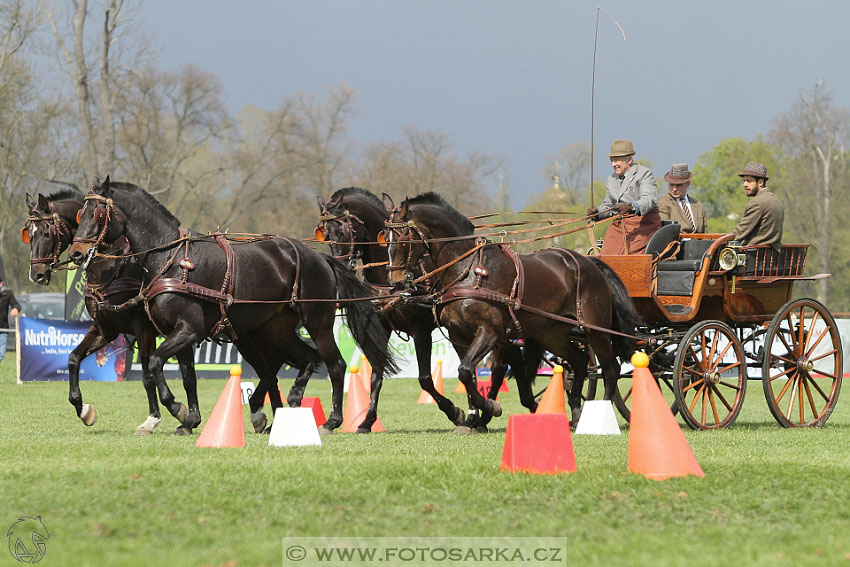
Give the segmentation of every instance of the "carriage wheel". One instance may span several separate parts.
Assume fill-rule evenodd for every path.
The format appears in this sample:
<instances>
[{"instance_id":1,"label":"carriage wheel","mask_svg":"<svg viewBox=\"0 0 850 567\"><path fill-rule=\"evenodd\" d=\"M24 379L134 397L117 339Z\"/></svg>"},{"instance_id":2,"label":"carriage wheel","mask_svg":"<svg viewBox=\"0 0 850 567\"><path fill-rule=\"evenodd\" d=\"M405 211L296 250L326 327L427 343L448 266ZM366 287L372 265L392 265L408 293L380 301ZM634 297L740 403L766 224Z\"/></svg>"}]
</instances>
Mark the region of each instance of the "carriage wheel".
<instances>
[{"instance_id":1,"label":"carriage wheel","mask_svg":"<svg viewBox=\"0 0 850 567\"><path fill-rule=\"evenodd\" d=\"M706 430L727 427L737 419L743 405L747 382L747 372L743 348L734 331L727 325L719 321L704 321L693 326L684 336L677 351L673 372L675 396L684 421L690 428Z\"/></svg>"},{"instance_id":2,"label":"carriage wheel","mask_svg":"<svg viewBox=\"0 0 850 567\"><path fill-rule=\"evenodd\" d=\"M813 299L798 299L787 302L775 316L768 329L765 339L762 379L766 399L771 412L778 422L784 427L821 426L825 423L834 409L840 389L843 370L843 356L839 333L834 319L825 306Z\"/></svg>"}]
</instances>

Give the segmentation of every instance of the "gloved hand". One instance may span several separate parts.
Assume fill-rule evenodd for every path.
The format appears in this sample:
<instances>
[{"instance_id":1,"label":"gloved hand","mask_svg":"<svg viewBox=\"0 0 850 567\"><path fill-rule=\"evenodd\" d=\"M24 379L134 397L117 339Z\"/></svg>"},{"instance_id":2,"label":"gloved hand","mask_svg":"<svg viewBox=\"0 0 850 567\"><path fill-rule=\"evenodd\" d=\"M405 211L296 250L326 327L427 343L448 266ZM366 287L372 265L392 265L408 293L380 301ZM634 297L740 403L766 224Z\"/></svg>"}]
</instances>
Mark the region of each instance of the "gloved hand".
<instances>
[{"instance_id":1,"label":"gloved hand","mask_svg":"<svg viewBox=\"0 0 850 567\"><path fill-rule=\"evenodd\" d=\"M629 214L632 208L632 203L624 203L620 202L613 207L618 213L622 215Z\"/></svg>"},{"instance_id":2,"label":"gloved hand","mask_svg":"<svg viewBox=\"0 0 850 567\"><path fill-rule=\"evenodd\" d=\"M596 208L588 208L586 214L589 218L588 220L597 220L598 213L598 209Z\"/></svg>"}]
</instances>

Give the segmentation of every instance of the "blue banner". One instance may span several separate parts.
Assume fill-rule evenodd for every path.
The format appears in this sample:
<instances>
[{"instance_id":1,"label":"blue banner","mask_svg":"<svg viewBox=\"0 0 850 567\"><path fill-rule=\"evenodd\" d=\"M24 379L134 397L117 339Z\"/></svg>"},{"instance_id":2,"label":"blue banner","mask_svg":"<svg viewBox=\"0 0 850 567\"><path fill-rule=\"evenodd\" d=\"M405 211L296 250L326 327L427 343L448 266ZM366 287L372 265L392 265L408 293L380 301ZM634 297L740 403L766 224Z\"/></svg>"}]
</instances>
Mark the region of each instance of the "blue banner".
<instances>
[{"instance_id":1,"label":"blue banner","mask_svg":"<svg viewBox=\"0 0 850 567\"><path fill-rule=\"evenodd\" d=\"M83 339L91 326L90 322L52 320L18 317L18 341L19 381L68 380L68 355ZM123 380L125 364L125 347L124 338L121 334L119 338L83 360L80 370L80 380L113 381Z\"/></svg>"}]
</instances>

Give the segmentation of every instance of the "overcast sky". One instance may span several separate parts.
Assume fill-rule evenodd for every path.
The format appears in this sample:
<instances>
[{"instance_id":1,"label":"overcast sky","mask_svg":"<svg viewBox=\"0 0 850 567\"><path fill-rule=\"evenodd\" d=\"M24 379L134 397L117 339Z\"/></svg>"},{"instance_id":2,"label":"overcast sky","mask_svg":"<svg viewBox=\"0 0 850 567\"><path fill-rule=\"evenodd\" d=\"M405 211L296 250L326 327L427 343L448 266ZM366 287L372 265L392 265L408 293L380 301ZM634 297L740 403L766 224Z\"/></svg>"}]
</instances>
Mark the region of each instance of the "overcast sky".
<instances>
[{"instance_id":1,"label":"overcast sky","mask_svg":"<svg viewBox=\"0 0 850 567\"><path fill-rule=\"evenodd\" d=\"M235 112L250 104L270 109L298 90L324 95L327 87L344 83L356 88L359 111L350 132L360 149L373 142L400 140L405 125L447 133L458 156L474 150L505 158L516 209L548 186L542 172L548 156L575 141L590 142L592 58L597 2L582 0L439 0L325 0L145 0L137 22L153 34L160 49L158 67L171 70L192 62L221 78L230 108ZM850 0L766 0L658 1L610 0L601 4L596 71L595 124L596 178L610 174L606 156L611 140L625 137L634 141L638 157L650 160L659 179L675 160L691 163L721 140L732 136L750 139L769 131L774 117L789 110L796 98L822 78L838 105L850 109ZM626 33L626 41L606 13L618 21Z\"/></svg>"}]
</instances>

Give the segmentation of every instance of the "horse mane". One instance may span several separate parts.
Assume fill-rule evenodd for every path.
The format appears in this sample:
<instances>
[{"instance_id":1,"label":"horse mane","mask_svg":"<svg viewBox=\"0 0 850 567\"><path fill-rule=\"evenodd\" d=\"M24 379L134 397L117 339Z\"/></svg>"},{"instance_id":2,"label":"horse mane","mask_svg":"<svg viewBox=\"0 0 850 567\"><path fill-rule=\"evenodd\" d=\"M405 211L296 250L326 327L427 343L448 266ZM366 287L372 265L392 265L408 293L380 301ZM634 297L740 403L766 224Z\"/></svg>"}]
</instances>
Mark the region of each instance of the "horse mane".
<instances>
[{"instance_id":1,"label":"horse mane","mask_svg":"<svg viewBox=\"0 0 850 567\"><path fill-rule=\"evenodd\" d=\"M51 202L68 199L71 200L78 200L82 201L84 196L82 193L75 189L71 188L66 188L45 196L48 202Z\"/></svg>"},{"instance_id":2,"label":"horse mane","mask_svg":"<svg viewBox=\"0 0 850 567\"><path fill-rule=\"evenodd\" d=\"M345 197L353 195L359 195L372 202L372 204L379 208L380 210L384 210L384 204L377 196L368 190L357 187L348 187L337 190L333 193L329 199L329 203L339 204Z\"/></svg>"},{"instance_id":3,"label":"horse mane","mask_svg":"<svg viewBox=\"0 0 850 567\"><path fill-rule=\"evenodd\" d=\"M468 218L446 202L444 198L436 193L431 191L406 199L408 205L425 204L435 205L440 207L458 224L467 229L470 233L474 232L475 228L473 224Z\"/></svg>"},{"instance_id":4,"label":"horse mane","mask_svg":"<svg viewBox=\"0 0 850 567\"><path fill-rule=\"evenodd\" d=\"M158 211L176 226L180 226L180 220L175 217L166 207L146 191L140 187L132 183L116 181L110 181L110 188L114 190L122 190L135 195L141 198Z\"/></svg>"}]
</instances>

